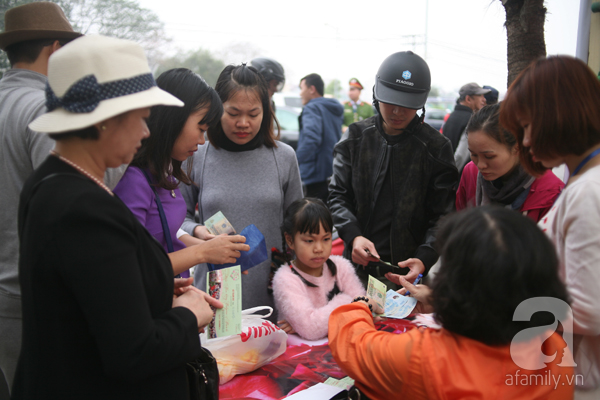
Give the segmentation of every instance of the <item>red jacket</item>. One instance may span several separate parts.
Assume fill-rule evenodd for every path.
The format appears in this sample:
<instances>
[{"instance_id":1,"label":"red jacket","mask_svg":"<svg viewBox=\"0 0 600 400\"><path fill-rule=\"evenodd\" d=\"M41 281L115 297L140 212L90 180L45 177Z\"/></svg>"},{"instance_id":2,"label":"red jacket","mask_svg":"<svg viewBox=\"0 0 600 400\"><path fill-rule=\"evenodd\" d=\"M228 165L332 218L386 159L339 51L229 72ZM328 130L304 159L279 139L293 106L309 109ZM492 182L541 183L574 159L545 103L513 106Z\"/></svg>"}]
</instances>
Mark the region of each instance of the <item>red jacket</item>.
<instances>
[{"instance_id":1,"label":"red jacket","mask_svg":"<svg viewBox=\"0 0 600 400\"><path fill-rule=\"evenodd\" d=\"M552 171L548 170L545 174L538 178L533 182L527 198L519 210L537 223L549 210L558 196L562 191L565 185ZM475 201L478 170L474 162L470 162L464 167L456 197L456 207L457 211L470 207L475 207Z\"/></svg>"}]
</instances>

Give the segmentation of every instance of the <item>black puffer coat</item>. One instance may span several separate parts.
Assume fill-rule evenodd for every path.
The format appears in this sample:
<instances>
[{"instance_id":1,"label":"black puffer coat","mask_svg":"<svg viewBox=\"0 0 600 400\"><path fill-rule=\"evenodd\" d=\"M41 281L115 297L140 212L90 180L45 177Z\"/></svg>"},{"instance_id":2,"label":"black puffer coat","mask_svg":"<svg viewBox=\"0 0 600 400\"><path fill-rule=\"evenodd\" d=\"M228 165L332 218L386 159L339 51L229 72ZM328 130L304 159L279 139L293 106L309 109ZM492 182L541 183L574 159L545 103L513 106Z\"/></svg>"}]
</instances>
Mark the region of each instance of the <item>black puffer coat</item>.
<instances>
[{"instance_id":1,"label":"black puffer coat","mask_svg":"<svg viewBox=\"0 0 600 400\"><path fill-rule=\"evenodd\" d=\"M356 236L369 237L375 205L383 184L387 169L391 167L394 204L390 234L391 252L391 263L396 264L409 258L419 258L424 264L427 272L437 260L438 254L433 248L435 226L441 217L455 208L455 189L458 184L459 176L455 165L450 141L436 130L423 123L416 116L403 133L399 143L390 145L382 134L381 117L377 115L350 125L348 138L336 145L334 152L333 173L330 185L329 207L333 215L334 224L345 243L344 256L351 260L352 242ZM375 243L376 248L382 244Z\"/></svg>"}]
</instances>

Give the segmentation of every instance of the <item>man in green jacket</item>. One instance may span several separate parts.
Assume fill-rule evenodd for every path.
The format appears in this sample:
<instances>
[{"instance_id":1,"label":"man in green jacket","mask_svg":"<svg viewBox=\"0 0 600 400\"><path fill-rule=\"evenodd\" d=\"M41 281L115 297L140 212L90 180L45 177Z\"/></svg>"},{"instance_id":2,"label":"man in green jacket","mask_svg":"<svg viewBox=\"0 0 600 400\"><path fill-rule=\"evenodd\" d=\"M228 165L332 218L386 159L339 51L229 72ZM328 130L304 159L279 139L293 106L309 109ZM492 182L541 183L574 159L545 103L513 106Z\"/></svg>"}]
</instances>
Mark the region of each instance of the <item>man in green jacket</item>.
<instances>
[{"instance_id":1,"label":"man in green jacket","mask_svg":"<svg viewBox=\"0 0 600 400\"><path fill-rule=\"evenodd\" d=\"M357 122L375 115L371 104L361 101L360 96L363 87L357 78L352 78L349 82L350 89L348 94L351 100L344 103L344 115L343 130L345 131L350 124Z\"/></svg>"}]
</instances>

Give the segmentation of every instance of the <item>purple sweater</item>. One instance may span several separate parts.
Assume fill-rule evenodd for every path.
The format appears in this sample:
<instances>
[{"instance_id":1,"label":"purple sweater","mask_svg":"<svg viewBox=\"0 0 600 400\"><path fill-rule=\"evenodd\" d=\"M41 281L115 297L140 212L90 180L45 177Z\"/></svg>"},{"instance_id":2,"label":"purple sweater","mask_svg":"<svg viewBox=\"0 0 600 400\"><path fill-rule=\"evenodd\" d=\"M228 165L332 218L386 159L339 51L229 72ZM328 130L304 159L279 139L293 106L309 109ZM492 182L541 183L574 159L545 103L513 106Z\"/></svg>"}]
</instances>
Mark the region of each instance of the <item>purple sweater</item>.
<instances>
[{"instance_id":1,"label":"purple sweater","mask_svg":"<svg viewBox=\"0 0 600 400\"><path fill-rule=\"evenodd\" d=\"M308 340L316 340L326 337L328 332L328 322L331 312L339 306L350 303L356 296L364 296L366 291L356 274L351 262L340 256L333 255L329 258L334 262L337 268L336 277L332 276L328 267L324 264L322 277L315 277L296 270L303 278L319 287L310 287L303 283L299 276L292 272L289 265L285 264L279 268L273 279L273 286L274 298L279 320L286 320L300 336ZM327 296L334 286L336 282L340 292L329 301Z\"/></svg>"},{"instance_id":2,"label":"purple sweater","mask_svg":"<svg viewBox=\"0 0 600 400\"><path fill-rule=\"evenodd\" d=\"M139 221L149 232L153 236L160 242L164 249L168 252L168 248L163 231L159 213L155 200L153 191L142 171L137 167L130 166L113 191L128 207ZM170 191L159 187L155 187L161 201L168 223L174 251L180 250L186 247L176 236L177 232L186 216L186 204L181 194L179 189L174 189L175 197L174 199ZM189 271L181 273L181 277L189 277Z\"/></svg>"}]
</instances>

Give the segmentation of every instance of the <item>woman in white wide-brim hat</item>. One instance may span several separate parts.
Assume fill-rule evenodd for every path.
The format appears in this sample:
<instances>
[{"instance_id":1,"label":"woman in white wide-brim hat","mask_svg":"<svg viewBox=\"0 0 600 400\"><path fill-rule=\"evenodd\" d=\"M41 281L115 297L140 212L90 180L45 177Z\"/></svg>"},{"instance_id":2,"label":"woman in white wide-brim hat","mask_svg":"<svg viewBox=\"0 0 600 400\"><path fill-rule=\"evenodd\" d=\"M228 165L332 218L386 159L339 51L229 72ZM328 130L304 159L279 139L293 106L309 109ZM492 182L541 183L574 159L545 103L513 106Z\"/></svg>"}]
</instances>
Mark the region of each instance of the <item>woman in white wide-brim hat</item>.
<instances>
[{"instance_id":1,"label":"woman in white wide-brim hat","mask_svg":"<svg viewBox=\"0 0 600 400\"><path fill-rule=\"evenodd\" d=\"M57 142L54 152L32 175L23 188L19 210L20 266L23 312L23 344L13 388L13 399L73 398L100 399L136 398L153 399L185 399L189 397L185 364L201 355L198 333L212 319L213 313L209 305L221 307L219 303L190 285L191 279L174 281L170 261L162 247L143 227L123 203L102 181L106 169L129 163L149 132L146 123L152 105L182 106L182 101L156 87L142 48L132 42L99 36L88 36L73 41L50 58L47 91L48 112L30 124L30 129L48 133Z\"/></svg>"}]
</instances>

